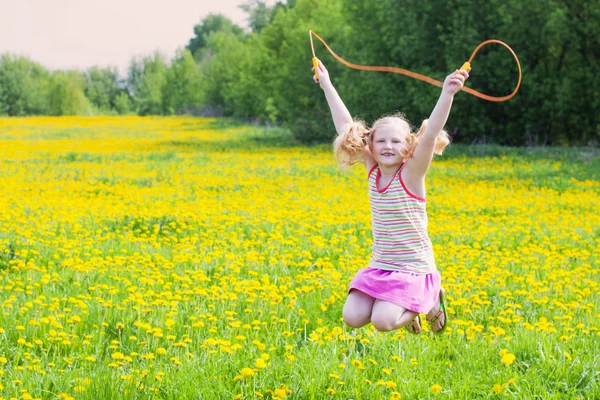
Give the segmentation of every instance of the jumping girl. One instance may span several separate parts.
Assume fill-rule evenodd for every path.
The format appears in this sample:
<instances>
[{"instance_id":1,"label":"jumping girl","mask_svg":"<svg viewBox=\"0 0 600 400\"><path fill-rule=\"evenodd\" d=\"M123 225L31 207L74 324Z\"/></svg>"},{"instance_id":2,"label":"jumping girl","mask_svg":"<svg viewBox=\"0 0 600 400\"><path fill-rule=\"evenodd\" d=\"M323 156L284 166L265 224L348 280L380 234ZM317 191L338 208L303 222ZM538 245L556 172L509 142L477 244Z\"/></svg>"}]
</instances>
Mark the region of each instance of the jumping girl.
<instances>
[{"instance_id":1,"label":"jumping girl","mask_svg":"<svg viewBox=\"0 0 600 400\"><path fill-rule=\"evenodd\" d=\"M428 120L424 121L418 132L412 134L410 124L400 115L386 116L376 121L370 129L363 121L354 121L331 82L327 69L318 61L318 76L312 77L324 91L338 135L334 142L334 154L342 169L362 161L368 174L368 186L372 218L373 247L371 260L367 268L360 270L351 281L346 302L343 309L343 320L349 327L359 328L371 322L378 331L391 331L404 326L412 333L421 333L420 313L426 314L433 333L442 333L447 325L446 294L441 285L441 278L436 266L431 241L427 232L426 194L425 177L431 163L434 153L440 155L449 142L449 136L443 129L448 117L455 94L460 91L471 70L457 70L445 78L440 97Z\"/></svg>"}]
</instances>

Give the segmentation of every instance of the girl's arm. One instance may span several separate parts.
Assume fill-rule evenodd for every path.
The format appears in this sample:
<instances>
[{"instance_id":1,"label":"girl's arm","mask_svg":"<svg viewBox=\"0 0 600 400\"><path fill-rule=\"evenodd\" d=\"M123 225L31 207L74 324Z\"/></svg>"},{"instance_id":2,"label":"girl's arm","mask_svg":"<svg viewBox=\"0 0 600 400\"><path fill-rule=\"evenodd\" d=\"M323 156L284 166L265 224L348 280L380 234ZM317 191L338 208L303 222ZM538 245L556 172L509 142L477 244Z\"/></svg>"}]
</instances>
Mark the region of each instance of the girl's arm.
<instances>
[{"instance_id":1,"label":"girl's arm","mask_svg":"<svg viewBox=\"0 0 600 400\"><path fill-rule=\"evenodd\" d=\"M446 77L443 86L442 92L434 109L430 117L426 128L410 160L406 165L406 173L414 180L424 179L432 160L434 153L436 140L439 134L444 127L447 121L453 101L454 95L461 89L469 75L470 67L468 71L458 70Z\"/></svg>"},{"instance_id":2,"label":"girl's arm","mask_svg":"<svg viewBox=\"0 0 600 400\"><path fill-rule=\"evenodd\" d=\"M331 111L335 127L338 134L342 132L346 125L353 122L351 115L344 104L331 82L328 72L320 60L318 62L318 80L315 74L314 78L315 82L319 83L324 92Z\"/></svg>"},{"instance_id":3,"label":"girl's arm","mask_svg":"<svg viewBox=\"0 0 600 400\"><path fill-rule=\"evenodd\" d=\"M332 84L327 70L319 59L318 61L318 79L315 74L313 78L315 82L319 83L324 92L331 111L336 131L339 135L343 133L348 125L354 122L349 111L348 111L341 98L335 89ZM368 145L365 144L363 149L364 155L363 163L368 172L376 163L370 152Z\"/></svg>"}]
</instances>

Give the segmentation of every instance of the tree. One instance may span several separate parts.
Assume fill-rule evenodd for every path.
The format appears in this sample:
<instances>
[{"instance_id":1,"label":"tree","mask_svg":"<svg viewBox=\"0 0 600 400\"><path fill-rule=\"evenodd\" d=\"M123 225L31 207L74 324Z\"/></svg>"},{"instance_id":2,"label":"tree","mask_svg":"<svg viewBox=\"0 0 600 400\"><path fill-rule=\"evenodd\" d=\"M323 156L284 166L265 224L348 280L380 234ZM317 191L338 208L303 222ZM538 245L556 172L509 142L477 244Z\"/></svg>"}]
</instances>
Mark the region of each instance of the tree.
<instances>
[{"instance_id":1,"label":"tree","mask_svg":"<svg viewBox=\"0 0 600 400\"><path fill-rule=\"evenodd\" d=\"M330 44L336 46L345 33L347 24L343 20L341 1L298 0L293 8L280 8L273 18L272 22L263 29L260 35L261 52L266 58L263 71L259 75L267 94L264 109L274 110L278 120L291 129L296 139L308 143L330 140L335 134L328 107L321 90L312 80L311 61L308 32L310 28L329 39ZM335 77L341 66L330 62L328 67ZM324 49L315 42L316 48L320 55L325 57ZM338 50L343 51L343 47L337 46Z\"/></svg>"},{"instance_id":2,"label":"tree","mask_svg":"<svg viewBox=\"0 0 600 400\"><path fill-rule=\"evenodd\" d=\"M6 96L4 92L3 86L0 85L0 116L4 116L7 115L8 111L8 105L6 100Z\"/></svg>"},{"instance_id":3,"label":"tree","mask_svg":"<svg viewBox=\"0 0 600 400\"><path fill-rule=\"evenodd\" d=\"M253 33L260 33L265 26L271 21L272 14L274 9L267 6L266 2L262 0L246 0L244 3L238 6L240 8L248 14L249 25Z\"/></svg>"},{"instance_id":4,"label":"tree","mask_svg":"<svg viewBox=\"0 0 600 400\"><path fill-rule=\"evenodd\" d=\"M220 14L210 14L199 24L194 26L194 37L189 42L186 48L198 59L202 58L203 52L208 49L209 40L211 35L218 32L226 34L232 34L237 37L241 38L244 36L244 32L242 28L236 25L228 18Z\"/></svg>"},{"instance_id":5,"label":"tree","mask_svg":"<svg viewBox=\"0 0 600 400\"><path fill-rule=\"evenodd\" d=\"M353 44L348 59L360 64L398 66L440 79L461 65L468 57L477 44L491 37L509 43L519 56L523 70L523 81L517 97L505 103L491 103L460 93L456 96L449 122L449 129L457 134L455 140L467 142L482 140L511 145L585 143L600 137L598 130L600 95L600 77L590 72L599 69L600 51L597 39L600 35L600 0L567 2L553 0L525 2L518 0L493 0L486 2L463 2L439 0L424 2L406 2L400 8L394 0L345 0L346 20L354 22L347 37ZM359 106L365 97L369 97L368 116L374 118L384 110L401 109L416 124L429 115L437 97L438 89L404 77L385 74L371 74L363 82L351 78L357 75L356 71L346 70L343 78L355 88L348 99L349 107ZM505 48L491 44L476 55L468 85L484 93L501 96L511 92L518 77L514 60Z\"/></svg>"},{"instance_id":6,"label":"tree","mask_svg":"<svg viewBox=\"0 0 600 400\"><path fill-rule=\"evenodd\" d=\"M166 108L172 110L175 114L197 113L203 104L204 100L204 77L199 66L189 50L185 49L179 49L176 57L172 62L167 75L167 80L165 94L165 100Z\"/></svg>"},{"instance_id":7,"label":"tree","mask_svg":"<svg viewBox=\"0 0 600 400\"><path fill-rule=\"evenodd\" d=\"M114 108L116 112L120 115L125 115L131 113L133 110L132 101L130 97L126 91L122 91L115 97L114 104Z\"/></svg>"},{"instance_id":8,"label":"tree","mask_svg":"<svg viewBox=\"0 0 600 400\"><path fill-rule=\"evenodd\" d=\"M103 68L93 67L88 69L85 75L86 81L85 94L92 104L99 110L103 112L108 112L114 109L116 96L123 90L120 87L118 74L116 68Z\"/></svg>"},{"instance_id":9,"label":"tree","mask_svg":"<svg viewBox=\"0 0 600 400\"><path fill-rule=\"evenodd\" d=\"M92 110L91 104L84 93L85 87L85 77L77 71L57 71L53 73L50 83L49 94L49 110L51 115L61 116L64 115L90 115Z\"/></svg>"},{"instance_id":10,"label":"tree","mask_svg":"<svg viewBox=\"0 0 600 400\"><path fill-rule=\"evenodd\" d=\"M140 60L132 60L129 70L128 84L133 98L134 107L140 115L162 115L168 113L163 100L165 87L167 82L167 71L168 67L164 58L160 53L157 52L150 56L144 57Z\"/></svg>"},{"instance_id":11,"label":"tree","mask_svg":"<svg viewBox=\"0 0 600 400\"><path fill-rule=\"evenodd\" d=\"M0 113L4 113L12 116L21 116L35 114L43 114L47 112L47 89L49 81L49 73L42 66L23 57L12 56L8 54L4 54L0 58Z\"/></svg>"}]
</instances>

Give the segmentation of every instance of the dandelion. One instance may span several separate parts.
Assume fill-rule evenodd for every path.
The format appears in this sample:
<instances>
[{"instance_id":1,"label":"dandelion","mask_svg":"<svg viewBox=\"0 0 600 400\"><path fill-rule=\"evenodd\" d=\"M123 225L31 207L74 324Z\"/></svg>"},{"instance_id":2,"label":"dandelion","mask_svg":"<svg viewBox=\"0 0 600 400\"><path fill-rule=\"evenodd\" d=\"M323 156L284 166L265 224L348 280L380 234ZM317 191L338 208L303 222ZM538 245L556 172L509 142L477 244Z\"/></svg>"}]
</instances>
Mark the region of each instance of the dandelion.
<instances>
[{"instance_id":1,"label":"dandelion","mask_svg":"<svg viewBox=\"0 0 600 400\"><path fill-rule=\"evenodd\" d=\"M279 388L274 390L273 393L273 397L281 400L285 398L289 394L293 392L289 389L288 389L286 385L283 385Z\"/></svg>"},{"instance_id":2,"label":"dandelion","mask_svg":"<svg viewBox=\"0 0 600 400\"><path fill-rule=\"evenodd\" d=\"M439 394L442 390L443 389L441 385L437 384L434 384L430 389L435 395Z\"/></svg>"},{"instance_id":3,"label":"dandelion","mask_svg":"<svg viewBox=\"0 0 600 400\"><path fill-rule=\"evenodd\" d=\"M509 366L514 362L516 358L515 355L508 353L507 353L502 356L501 362L506 365Z\"/></svg>"},{"instance_id":4,"label":"dandelion","mask_svg":"<svg viewBox=\"0 0 600 400\"><path fill-rule=\"evenodd\" d=\"M2 390L19 398L29 398L21 378L31 375L32 381L63 381L82 368L92 378L105 366L122 388L123 397L148 397L177 390L189 398L189 386L175 387L182 364L214 365L228 360L239 367L228 381L221 381L215 397L298 398L276 380L283 369L303 374L315 373L309 365L296 363L309 352L330 368L321 397L401 399L396 378L400 368L418 369L418 357L408 351L389 354L367 351L383 343L407 340L404 331L384 336L369 328L354 331L345 329L338 310L345 298L346 278L369 258L368 203L355 198L366 182L351 175L342 181L326 171L332 160L330 152L320 148L272 148L265 142L256 147L250 129L209 129L214 120L178 118L34 118L0 119L0 149L3 192L0 221L6 234L0 240L0 270L4 271L0 304L11 329L0 327L0 337L6 344L0 351ZM599 183L587 170L572 179L565 174L571 160L525 159L508 154L498 157L446 159L428 179L440 194L450 193L430 228L432 238L460 237L461 241L434 240L434 248L449 264L444 277L450 296L448 337L497 346L498 364L486 364L478 373L495 377L499 366L509 373L518 363L509 348L527 346L523 333L540 335L539 347L553 369L577 362L583 371L593 369L593 358L578 357L578 350L593 346L600 332L592 322L600 318L594 297L600 288L595 271L598 253L593 239L600 221L597 211ZM91 385L75 379L61 398L89 397ZM508 396L511 380L488 383L488 396ZM446 345L428 334L416 339L436 352ZM482 397L475 387L466 388L463 398ZM488 347L473 346L473 357L483 357ZM548 384L548 371L540 371L539 382ZM220 378L210 367L207 383ZM299 393L309 393L303 382L297 382ZM346 373L358 384L343 384ZM569 344L557 352L552 343ZM442 368L453 368L451 361L441 361ZM424 396L436 397L431 385ZM451 390L440 386L439 397ZM327 351L331 340L337 352Z\"/></svg>"},{"instance_id":5,"label":"dandelion","mask_svg":"<svg viewBox=\"0 0 600 400\"><path fill-rule=\"evenodd\" d=\"M244 377L249 377L253 376L256 372L256 370L249 368L242 368L242 369L240 372L241 376Z\"/></svg>"}]
</instances>

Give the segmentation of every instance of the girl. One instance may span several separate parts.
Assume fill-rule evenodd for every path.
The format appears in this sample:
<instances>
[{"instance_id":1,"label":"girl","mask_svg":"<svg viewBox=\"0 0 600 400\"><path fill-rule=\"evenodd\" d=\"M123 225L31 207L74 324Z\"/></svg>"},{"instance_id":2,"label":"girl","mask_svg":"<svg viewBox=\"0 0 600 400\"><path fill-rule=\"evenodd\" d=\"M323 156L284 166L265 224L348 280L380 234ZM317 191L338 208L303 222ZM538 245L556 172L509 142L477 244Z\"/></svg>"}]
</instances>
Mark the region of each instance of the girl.
<instances>
[{"instance_id":1,"label":"girl","mask_svg":"<svg viewBox=\"0 0 600 400\"><path fill-rule=\"evenodd\" d=\"M462 87L470 71L458 70L446 77L440 97L429 119L424 122L416 134L411 133L411 127L401 114L378 119L370 129L361 121L354 121L332 84L326 68L318 61L318 77L312 76L325 93L338 135L334 142L334 154L341 167L347 167L362 161L368 173L369 196L372 214L373 248L369 266L359 271L351 281L347 299L343 309L343 321L351 327L358 328L371 322L378 331L390 331L404 326L412 333L421 333L420 313L426 313L433 333L442 333L447 326L446 295L441 285L440 273L436 268L432 246L427 229L425 176L434 154L440 154L449 143L449 136L443 129L448 117L454 96Z\"/></svg>"}]
</instances>

